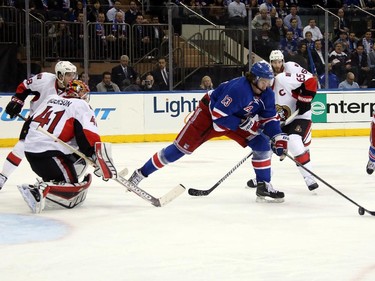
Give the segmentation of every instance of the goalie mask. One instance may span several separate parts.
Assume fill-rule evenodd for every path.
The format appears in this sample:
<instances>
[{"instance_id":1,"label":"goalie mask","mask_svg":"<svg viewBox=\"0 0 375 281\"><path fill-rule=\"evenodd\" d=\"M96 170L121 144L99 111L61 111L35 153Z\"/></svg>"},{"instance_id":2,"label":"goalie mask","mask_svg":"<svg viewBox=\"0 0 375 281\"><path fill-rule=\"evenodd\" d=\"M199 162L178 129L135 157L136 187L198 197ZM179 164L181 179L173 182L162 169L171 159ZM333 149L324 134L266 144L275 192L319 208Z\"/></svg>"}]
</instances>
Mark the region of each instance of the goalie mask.
<instances>
[{"instance_id":1,"label":"goalie mask","mask_svg":"<svg viewBox=\"0 0 375 281\"><path fill-rule=\"evenodd\" d=\"M63 97L68 98L79 98L84 100L87 102L89 102L89 94L90 90L89 88L83 81L79 80L72 80L68 85L66 89L65 94L63 94Z\"/></svg>"}]
</instances>

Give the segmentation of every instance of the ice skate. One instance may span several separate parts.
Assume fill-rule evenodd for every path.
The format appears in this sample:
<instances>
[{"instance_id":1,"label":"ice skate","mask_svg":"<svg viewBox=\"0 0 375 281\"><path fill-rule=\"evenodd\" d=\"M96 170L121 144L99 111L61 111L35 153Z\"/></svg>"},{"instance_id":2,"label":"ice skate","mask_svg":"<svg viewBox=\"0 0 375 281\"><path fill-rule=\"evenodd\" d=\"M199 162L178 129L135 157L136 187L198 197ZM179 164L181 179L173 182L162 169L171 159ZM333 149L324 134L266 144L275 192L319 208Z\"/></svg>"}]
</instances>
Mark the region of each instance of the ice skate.
<instances>
[{"instance_id":1,"label":"ice skate","mask_svg":"<svg viewBox=\"0 0 375 281\"><path fill-rule=\"evenodd\" d=\"M306 176L308 177L304 177L305 182L309 190L312 191L318 188L319 186L318 184L312 176Z\"/></svg>"},{"instance_id":2,"label":"ice skate","mask_svg":"<svg viewBox=\"0 0 375 281\"><path fill-rule=\"evenodd\" d=\"M7 177L0 173L0 191L1 189L4 185L7 180Z\"/></svg>"},{"instance_id":3,"label":"ice skate","mask_svg":"<svg viewBox=\"0 0 375 281\"><path fill-rule=\"evenodd\" d=\"M257 186L257 181L254 177L254 179L250 179L247 183L246 188L256 188Z\"/></svg>"},{"instance_id":4,"label":"ice skate","mask_svg":"<svg viewBox=\"0 0 375 281\"><path fill-rule=\"evenodd\" d=\"M280 203L284 202L284 193L279 191L275 190L271 184L266 182L258 182L257 185L256 196L257 194L256 202L271 202Z\"/></svg>"},{"instance_id":5,"label":"ice skate","mask_svg":"<svg viewBox=\"0 0 375 281\"><path fill-rule=\"evenodd\" d=\"M32 211L34 213L39 213L44 209L45 203L45 199L43 196L43 192L39 187L39 183L35 184L37 185L32 185L22 184L21 186L17 186L26 203L27 203L29 207Z\"/></svg>"},{"instance_id":6,"label":"ice skate","mask_svg":"<svg viewBox=\"0 0 375 281\"><path fill-rule=\"evenodd\" d=\"M131 176L128 180L128 181L132 183L136 186L138 186L138 184L146 177L141 173L140 169L136 169L138 170L135 170Z\"/></svg>"},{"instance_id":7,"label":"ice skate","mask_svg":"<svg viewBox=\"0 0 375 281\"><path fill-rule=\"evenodd\" d=\"M375 162L372 162L370 159L367 164L366 170L369 175L370 175L374 172L375 166Z\"/></svg>"}]
</instances>

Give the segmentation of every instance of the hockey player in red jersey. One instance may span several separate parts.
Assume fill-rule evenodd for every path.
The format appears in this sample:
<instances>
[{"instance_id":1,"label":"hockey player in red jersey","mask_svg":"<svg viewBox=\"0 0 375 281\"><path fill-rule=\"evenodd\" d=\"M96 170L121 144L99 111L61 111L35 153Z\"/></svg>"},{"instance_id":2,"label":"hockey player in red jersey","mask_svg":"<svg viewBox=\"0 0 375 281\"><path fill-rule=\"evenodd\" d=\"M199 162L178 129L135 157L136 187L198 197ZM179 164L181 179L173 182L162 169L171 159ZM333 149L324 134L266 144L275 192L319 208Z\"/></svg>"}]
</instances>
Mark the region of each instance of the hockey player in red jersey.
<instances>
[{"instance_id":1,"label":"hockey player in red jersey","mask_svg":"<svg viewBox=\"0 0 375 281\"><path fill-rule=\"evenodd\" d=\"M30 112L29 116L33 115L36 109L44 103L49 96L63 93L69 82L75 78L77 69L73 64L68 61L60 61L55 66L55 74L44 72L38 74L28 79L26 79L18 85L15 95L12 97L5 110L9 114L11 118L16 117L21 111L27 97L30 95L34 96L30 103ZM24 157L24 140L28 127L29 122L25 122L20 135L19 140L7 157L3 165L3 168L0 174L0 189L2 188L8 178L19 165Z\"/></svg>"},{"instance_id":2,"label":"hockey player in red jersey","mask_svg":"<svg viewBox=\"0 0 375 281\"><path fill-rule=\"evenodd\" d=\"M372 118L370 130L370 140L369 155L369 159L366 168L367 173L370 175L374 172L375 166L375 113Z\"/></svg>"},{"instance_id":3,"label":"hockey player in red jersey","mask_svg":"<svg viewBox=\"0 0 375 281\"><path fill-rule=\"evenodd\" d=\"M288 147L290 152L296 161L308 169L312 171L309 147L311 140L311 128L312 124L311 117L311 103L317 91L317 82L313 75L297 64L293 62L284 63L284 57L281 51L275 50L270 53L270 60L275 76L273 87L276 97L276 108L281 120L281 124L298 110L298 113L290 123L282 127L282 131L289 136ZM313 176L304 169L298 166L298 168L304 179L307 186L310 191L319 187ZM250 187L256 187L256 181L253 179L246 184Z\"/></svg>"},{"instance_id":4,"label":"hockey player in red jersey","mask_svg":"<svg viewBox=\"0 0 375 281\"><path fill-rule=\"evenodd\" d=\"M84 173L85 162L77 161L77 157L73 154L71 150L59 142L55 141L46 131L71 146L75 147L86 156L93 159L96 164L95 174L107 180L118 175L113 163L109 144L101 142L94 116L94 112L87 102L89 90L85 83L79 80L74 80L69 83L65 92L60 95L50 96L46 103L35 111L30 120L29 131L26 136L24 145L25 155L32 169L42 180L33 185L24 184L17 187L30 208L35 213L39 213L44 209L45 203L56 204L68 208L72 208L85 201L87 190L91 183L91 175L87 173L82 182L78 182L79 175Z\"/></svg>"},{"instance_id":5,"label":"hockey player in red jersey","mask_svg":"<svg viewBox=\"0 0 375 281\"><path fill-rule=\"evenodd\" d=\"M277 156L282 156L287 150L288 137L281 130L275 107L275 95L269 87L274 76L269 64L264 61L255 63L246 75L220 84L215 90L210 90L202 99L191 117L172 144L153 155L141 168L136 170L129 179L135 185L152 173L170 163L176 161L185 155L193 153L200 145L212 138L222 136L226 136L234 140L242 146L251 148L253 152L252 164L258 181L257 188L257 201L265 201L284 202L284 193L274 189L270 183L271 179L270 139L272 139L272 149ZM258 132L259 126L263 128L263 135Z\"/></svg>"}]
</instances>

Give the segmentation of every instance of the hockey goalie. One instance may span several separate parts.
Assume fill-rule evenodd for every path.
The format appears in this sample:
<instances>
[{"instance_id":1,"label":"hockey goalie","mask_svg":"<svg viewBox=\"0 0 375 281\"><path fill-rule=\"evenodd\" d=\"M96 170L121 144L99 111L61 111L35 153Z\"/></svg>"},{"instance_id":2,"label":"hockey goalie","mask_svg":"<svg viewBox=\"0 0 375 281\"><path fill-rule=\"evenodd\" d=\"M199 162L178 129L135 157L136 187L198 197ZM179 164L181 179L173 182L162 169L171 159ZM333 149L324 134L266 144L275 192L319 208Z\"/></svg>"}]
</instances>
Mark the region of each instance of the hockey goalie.
<instances>
[{"instance_id":1,"label":"hockey goalie","mask_svg":"<svg viewBox=\"0 0 375 281\"><path fill-rule=\"evenodd\" d=\"M25 155L32 169L42 179L33 185L23 184L17 187L33 213L39 213L46 207L52 208L58 206L72 208L84 202L92 179L90 174L84 174L88 164L86 160L74 154L68 146L64 146L64 142L75 148L90 159L90 163L95 163L95 169L94 174L105 180L117 177L117 172L113 164L110 144L101 142L93 111L89 105L89 88L85 83L79 80L72 80L63 94L50 97L45 104L41 105L29 121L29 130L25 139ZM57 143L54 137L62 141ZM83 176L83 180L79 183L79 178Z\"/></svg>"}]
</instances>

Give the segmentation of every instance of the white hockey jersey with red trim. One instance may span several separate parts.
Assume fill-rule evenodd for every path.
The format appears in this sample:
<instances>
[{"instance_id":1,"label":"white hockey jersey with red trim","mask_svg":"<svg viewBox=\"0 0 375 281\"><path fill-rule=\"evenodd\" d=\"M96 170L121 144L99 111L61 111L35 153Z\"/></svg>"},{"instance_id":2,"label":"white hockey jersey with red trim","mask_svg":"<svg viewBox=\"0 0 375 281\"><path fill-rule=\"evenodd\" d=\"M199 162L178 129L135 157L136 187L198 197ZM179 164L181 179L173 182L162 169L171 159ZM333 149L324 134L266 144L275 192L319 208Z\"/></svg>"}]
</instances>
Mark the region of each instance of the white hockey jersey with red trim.
<instances>
[{"instance_id":1,"label":"white hockey jersey with red trim","mask_svg":"<svg viewBox=\"0 0 375 281\"><path fill-rule=\"evenodd\" d=\"M20 99L25 100L29 94L34 95L33 99L30 102L30 116L33 115L39 106L45 103L46 99L53 95L60 94L63 92L61 89L58 89L57 82L55 74L50 73L46 72L42 72L28 79L26 79L21 83L17 87L15 95Z\"/></svg>"},{"instance_id":2,"label":"white hockey jersey with red trim","mask_svg":"<svg viewBox=\"0 0 375 281\"><path fill-rule=\"evenodd\" d=\"M65 142L78 149L87 156L91 157L94 152L94 143L100 142L100 138L97 127L93 111L87 102L83 100L75 98L66 98L56 95L47 100L45 105L38 108L33 117L28 134L25 140L25 152L42 153L49 151L60 151L65 154L73 153L67 148L54 140L37 129L39 126Z\"/></svg>"},{"instance_id":3,"label":"white hockey jersey with red trim","mask_svg":"<svg viewBox=\"0 0 375 281\"><path fill-rule=\"evenodd\" d=\"M292 72L283 72L277 75L274 82L273 89L275 93L276 97L276 105L278 113L282 121L284 121L292 114L296 111L296 105L298 97L303 98L300 93L299 89L304 83L306 88L310 84L316 85L316 81L312 74L305 69L294 63L286 63L293 67L288 68ZM297 115L296 119L311 119L311 109L302 115Z\"/></svg>"}]
</instances>

